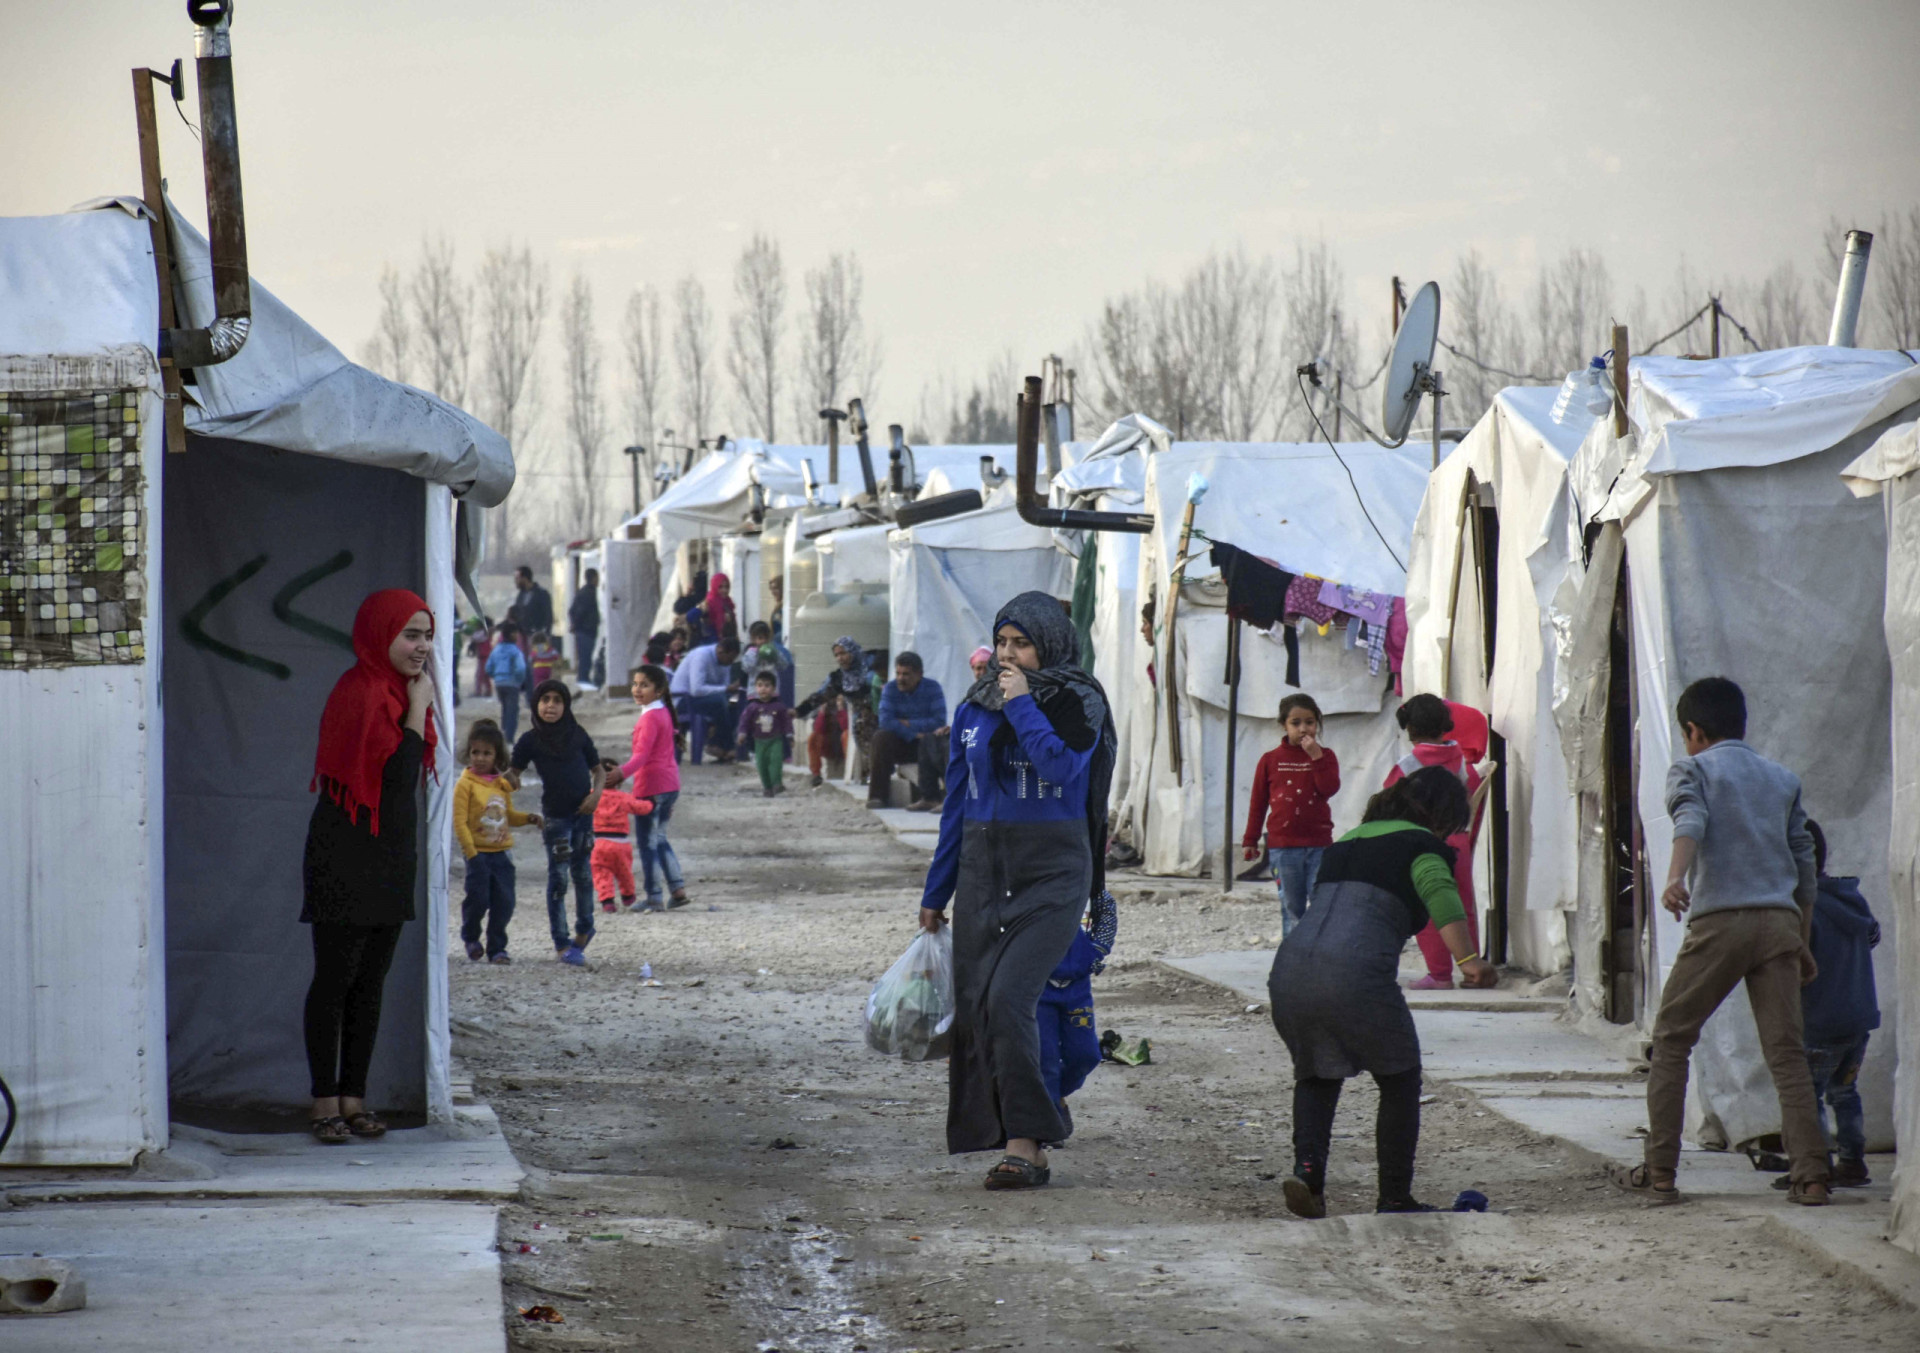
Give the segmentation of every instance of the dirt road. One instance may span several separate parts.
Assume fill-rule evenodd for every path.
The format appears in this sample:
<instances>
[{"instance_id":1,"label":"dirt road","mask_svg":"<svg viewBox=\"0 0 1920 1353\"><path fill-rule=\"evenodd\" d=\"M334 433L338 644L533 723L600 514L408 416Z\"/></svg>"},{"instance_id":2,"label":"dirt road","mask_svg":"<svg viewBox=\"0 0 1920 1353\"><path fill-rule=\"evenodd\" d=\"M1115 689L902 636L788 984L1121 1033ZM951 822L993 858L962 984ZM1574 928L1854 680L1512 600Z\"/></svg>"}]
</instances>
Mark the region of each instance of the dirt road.
<instances>
[{"instance_id":1,"label":"dirt road","mask_svg":"<svg viewBox=\"0 0 1920 1353\"><path fill-rule=\"evenodd\" d=\"M1054 1156L1054 1185L1031 1193L989 1194L980 1185L990 1157L948 1158L943 1149L946 1066L888 1060L863 1045L857 1016L871 982L908 942L926 856L896 842L855 803L827 789L763 800L750 769L689 768L673 832L695 903L670 914L605 917L585 971L556 964L546 940L542 860L532 832L523 834L512 968L453 962L455 1052L498 1113L532 1180L502 1221L509 1336L517 1348L724 1350L1188 1349L1219 1353L1285 1348L1587 1349L1911 1348L1912 1313L1830 1279L1747 1220L1701 1205L1648 1211L1608 1189L1594 1169L1441 1086L1426 1106L1417 1193L1440 1204L1468 1186L1488 1193L1497 1211L1486 1216L1374 1217L1370 1087L1354 1081L1343 1100L1330 1176L1331 1219L1307 1224L1285 1213L1278 1182L1288 1168L1287 1060L1265 1014L1156 965L1155 954L1201 952L1278 936L1278 910L1264 889L1240 889L1229 902L1198 887L1121 876L1119 949L1095 990L1101 1026L1152 1039L1152 1066L1101 1066L1074 1102L1077 1136ZM589 725L607 746L624 746L630 714ZM527 1324L518 1307L554 1306L564 1324Z\"/></svg>"}]
</instances>

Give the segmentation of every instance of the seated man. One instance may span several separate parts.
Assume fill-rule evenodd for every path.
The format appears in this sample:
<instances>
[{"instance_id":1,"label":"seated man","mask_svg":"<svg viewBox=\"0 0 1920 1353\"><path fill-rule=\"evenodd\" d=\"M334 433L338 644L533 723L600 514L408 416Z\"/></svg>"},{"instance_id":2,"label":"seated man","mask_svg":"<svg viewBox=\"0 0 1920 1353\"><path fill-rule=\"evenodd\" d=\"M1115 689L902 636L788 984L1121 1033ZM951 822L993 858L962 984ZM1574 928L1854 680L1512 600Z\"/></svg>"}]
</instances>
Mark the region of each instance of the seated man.
<instances>
[{"instance_id":1,"label":"seated man","mask_svg":"<svg viewBox=\"0 0 1920 1353\"><path fill-rule=\"evenodd\" d=\"M880 699L877 731L873 740L868 807L888 806L888 786L899 763L913 760L918 766L917 793L908 811L930 811L939 807L944 797L941 782L947 760L950 728L944 693L938 682L925 678L922 658L912 651L902 651L895 660L895 679L884 687Z\"/></svg>"},{"instance_id":2,"label":"seated man","mask_svg":"<svg viewBox=\"0 0 1920 1353\"><path fill-rule=\"evenodd\" d=\"M701 716L706 719L706 746L718 763L733 761L734 721L730 716L729 700L734 691L731 668L739 655L739 640L729 637L691 649L674 670L670 686L671 695L685 717Z\"/></svg>"}]
</instances>

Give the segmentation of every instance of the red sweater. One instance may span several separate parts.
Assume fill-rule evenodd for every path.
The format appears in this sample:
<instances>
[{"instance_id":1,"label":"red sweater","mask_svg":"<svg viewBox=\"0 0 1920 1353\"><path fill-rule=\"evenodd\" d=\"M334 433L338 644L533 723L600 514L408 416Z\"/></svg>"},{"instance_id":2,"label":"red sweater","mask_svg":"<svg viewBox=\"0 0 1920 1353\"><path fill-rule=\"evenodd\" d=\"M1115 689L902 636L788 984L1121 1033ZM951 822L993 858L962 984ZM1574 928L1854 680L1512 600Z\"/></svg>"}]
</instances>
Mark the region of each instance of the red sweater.
<instances>
[{"instance_id":1,"label":"red sweater","mask_svg":"<svg viewBox=\"0 0 1920 1353\"><path fill-rule=\"evenodd\" d=\"M1253 782L1249 816L1243 845L1250 848L1256 845L1264 818L1268 849L1322 847L1332 844L1332 821L1327 802L1341 788L1338 760L1332 749L1325 749L1317 762L1290 742L1284 741L1260 759Z\"/></svg>"}]
</instances>

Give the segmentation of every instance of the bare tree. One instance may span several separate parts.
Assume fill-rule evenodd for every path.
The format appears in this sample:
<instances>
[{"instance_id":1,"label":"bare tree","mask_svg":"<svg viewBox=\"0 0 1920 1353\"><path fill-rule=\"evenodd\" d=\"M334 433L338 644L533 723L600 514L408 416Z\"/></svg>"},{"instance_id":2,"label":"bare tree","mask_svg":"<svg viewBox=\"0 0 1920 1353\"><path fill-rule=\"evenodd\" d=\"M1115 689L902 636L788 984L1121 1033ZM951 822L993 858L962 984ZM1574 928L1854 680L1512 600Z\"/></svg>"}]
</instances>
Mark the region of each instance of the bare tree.
<instances>
[{"instance_id":1,"label":"bare tree","mask_svg":"<svg viewBox=\"0 0 1920 1353\"><path fill-rule=\"evenodd\" d=\"M801 324L798 375L795 403L796 421L804 441L822 408L839 407L845 398L858 394L871 401L877 366L875 347L867 342L862 315L863 273L855 255L835 253L823 265L805 273L806 312Z\"/></svg>"},{"instance_id":2,"label":"bare tree","mask_svg":"<svg viewBox=\"0 0 1920 1353\"><path fill-rule=\"evenodd\" d=\"M622 345L628 379L627 404L630 429L635 442L646 447L652 464L663 463L663 450L656 445L656 434L666 402L665 348L662 335L660 296L651 285L636 289L628 299L623 321Z\"/></svg>"},{"instance_id":3,"label":"bare tree","mask_svg":"<svg viewBox=\"0 0 1920 1353\"><path fill-rule=\"evenodd\" d=\"M566 423L571 462L568 467L566 487L571 512L570 531L585 534L593 530L600 477L604 471L602 458L608 431L606 407L602 387L602 350L594 325L592 291L584 277L576 274L561 302L560 321L567 397Z\"/></svg>"},{"instance_id":4,"label":"bare tree","mask_svg":"<svg viewBox=\"0 0 1920 1353\"><path fill-rule=\"evenodd\" d=\"M411 378L414 338L400 273L391 265L386 265L382 271L379 288L381 302L374 333L364 351L365 365L394 380L406 382Z\"/></svg>"},{"instance_id":5,"label":"bare tree","mask_svg":"<svg viewBox=\"0 0 1920 1353\"><path fill-rule=\"evenodd\" d=\"M750 433L770 442L775 440L777 403L781 381L779 358L783 332L787 290L783 264L778 246L770 237L756 233L743 250L735 268L734 287L736 309L730 318L727 363L743 419Z\"/></svg>"},{"instance_id":6,"label":"bare tree","mask_svg":"<svg viewBox=\"0 0 1920 1353\"><path fill-rule=\"evenodd\" d=\"M1310 358L1330 370L1347 374L1357 368L1357 341L1349 318L1343 312L1346 288L1343 271L1324 240L1311 245L1296 245L1295 262L1282 278L1287 349L1300 355L1284 364L1285 372ZM1298 381L1286 387L1276 421L1278 436L1283 440L1311 440L1320 433L1302 399ZM1318 396L1323 420L1327 412L1324 394Z\"/></svg>"},{"instance_id":7,"label":"bare tree","mask_svg":"<svg viewBox=\"0 0 1920 1353\"><path fill-rule=\"evenodd\" d=\"M520 443L531 424L538 397L537 352L549 300L549 275L545 264L536 264L528 246L507 244L488 251L482 260L478 285L482 326L481 393L490 424L520 452L525 452ZM505 547L510 541L507 502L493 509L497 543Z\"/></svg>"},{"instance_id":8,"label":"bare tree","mask_svg":"<svg viewBox=\"0 0 1920 1353\"><path fill-rule=\"evenodd\" d=\"M1920 347L1920 206L1914 206L1902 216L1883 217L1875 245L1873 261L1878 275L1874 288L1877 294L1882 339L1888 346L1903 349Z\"/></svg>"},{"instance_id":9,"label":"bare tree","mask_svg":"<svg viewBox=\"0 0 1920 1353\"><path fill-rule=\"evenodd\" d=\"M1757 286L1734 284L1721 292L1729 313L1746 325L1758 347L1770 349L1825 342L1824 319L1814 302L1809 282L1790 261L1777 266ZM1733 326L1723 324L1722 351L1731 350Z\"/></svg>"},{"instance_id":10,"label":"bare tree","mask_svg":"<svg viewBox=\"0 0 1920 1353\"><path fill-rule=\"evenodd\" d=\"M696 277L688 275L676 287L676 316L673 342L675 363L679 382L682 416L687 425L684 435L687 445L696 445L711 424L713 400L712 315L703 286Z\"/></svg>"},{"instance_id":11,"label":"bare tree","mask_svg":"<svg viewBox=\"0 0 1920 1353\"><path fill-rule=\"evenodd\" d=\"M1585 367L1590 357L1607 349L1611 283L1604 260L1594 251L1573 247L1557 262L1540 270L1535 289L1528 369L1538 372L1562 372Z\"/></svg>"},{"instance_id":12,"label":"bare tree","mask_svg":"<svg viewBox=\"0 0 1920 1353\"><path fill-rule=\"evenodd\" d=\"M1476 249L1457 259L1443 309L1450 343L1486 365L1455 357L1446 362L1444 384L1453 401L1451 420L1460 424L1477 421L1510 378L1485 369L1485 365L1512 371L1517 363L1514 323L1496 278Z\"/></svg>"},{"instance_id":13,"label":"bare tree","mask_svg":"<svg viewBox=\"0 0 1920 1353\"><path fill-rule=\"evenodd\" d=\"M453 244L445 237L423 242L421 258L409 287L413 320L417 330L424 387L455 405L465 404L472 332L472 288L457 277Z\"/></svg>"}]
</instances>

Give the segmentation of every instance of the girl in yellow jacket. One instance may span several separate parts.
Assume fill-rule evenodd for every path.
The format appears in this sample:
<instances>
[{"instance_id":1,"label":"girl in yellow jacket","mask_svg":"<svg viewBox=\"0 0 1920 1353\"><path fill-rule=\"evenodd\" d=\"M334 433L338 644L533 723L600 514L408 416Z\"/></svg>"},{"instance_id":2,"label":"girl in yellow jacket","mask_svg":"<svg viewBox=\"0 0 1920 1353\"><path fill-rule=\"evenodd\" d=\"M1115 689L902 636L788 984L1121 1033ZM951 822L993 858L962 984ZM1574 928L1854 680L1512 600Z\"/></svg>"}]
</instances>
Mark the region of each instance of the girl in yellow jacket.
<instances>
[{"instance_id":1,"label":"girl in yellow jacket","mask_svg":"<svg viewBox=\"0 0 1920 1353\"><path fill-rule=\"evenodd\" d=\"M466 860L466 884L461 935L470 959L504 965L512 962L507 950L507 927L515 908L515 871L511 851L511 829L523 826L543 826L542 816L520 812L513 807L511 786L502 774L509 756L503 732L493 720L481 719L470 730L462 758L468 766L454 789L453 815L456 835ZM480 943L483 917L485 921L485 944Z\"/></svg>"}]
</instances>

